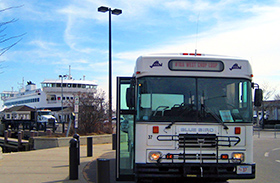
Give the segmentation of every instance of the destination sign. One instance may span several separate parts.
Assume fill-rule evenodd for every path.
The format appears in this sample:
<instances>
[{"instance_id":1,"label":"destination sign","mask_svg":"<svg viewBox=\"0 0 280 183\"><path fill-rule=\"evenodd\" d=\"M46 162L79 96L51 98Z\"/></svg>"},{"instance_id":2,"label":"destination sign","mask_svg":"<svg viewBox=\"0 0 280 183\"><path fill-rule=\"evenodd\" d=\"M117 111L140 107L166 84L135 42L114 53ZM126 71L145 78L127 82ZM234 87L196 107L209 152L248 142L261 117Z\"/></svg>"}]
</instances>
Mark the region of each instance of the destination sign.
<instances>
[{"instance_id":1,"label":"destination sign","mask_svg":"<svg viewBox=\"0 0 280 183\"><path fill-rule=\"evenodd\" d=\"M177 71L205 71L220 72L224 70L224 64L220 61L209 61L185 60L173 60L169 61L169 66L170 70Z\"/></svg>"}]
</instances>

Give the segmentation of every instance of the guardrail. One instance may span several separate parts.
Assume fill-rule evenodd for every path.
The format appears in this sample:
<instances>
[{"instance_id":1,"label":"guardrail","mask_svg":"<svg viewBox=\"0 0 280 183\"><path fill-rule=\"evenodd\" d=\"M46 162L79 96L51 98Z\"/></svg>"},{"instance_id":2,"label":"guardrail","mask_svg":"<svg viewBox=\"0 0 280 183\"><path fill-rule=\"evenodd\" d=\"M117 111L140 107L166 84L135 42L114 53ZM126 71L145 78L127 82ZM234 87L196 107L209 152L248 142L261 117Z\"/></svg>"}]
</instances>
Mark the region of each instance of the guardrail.
<instances>
[{"instance_id":1,"label":"guardrail","mask_svg":"<svg viewBox=\"0 0 280 183\"><path fill-rule=\"evenodd\" d=\"M274 127L274 138L277 138L277 131L280 131L276 129L280 129L280 124L275 124Z\"/></svg>"},{"instance_id":2,"label":"guardrail","mask_svg":"<svg viewBox=\"0 0 280 183\"><path fill-rule=\"evenodd\" d=\"M263 132L263 134L267 134L269 131L272 136L273 133L274 138L277 138L277 136L280 132L280 124L276 124L272 126L271 124L271 128L267 129L264 129L259 126L260 127L254 127L254 135L258 134L257 135L259 139L261 136L261 132Z\"/></svg>"},{"instance_id":3,"label":"guardrail","mask_svg":"<svg viewBox=\"0 0 280 183\"><path fill-rule=\"evenodd\" d=\"M23 140L23 132L21 131L19 131L17 135L18 137L18 139L10 138L10 132L7 130L5 130L4 133L4 139L2 136L0 139L0 145L3 149L3 152L18 151L24 151L28 150L29 146L29 142L25 140Z\"/></svg>"}]
</instances>

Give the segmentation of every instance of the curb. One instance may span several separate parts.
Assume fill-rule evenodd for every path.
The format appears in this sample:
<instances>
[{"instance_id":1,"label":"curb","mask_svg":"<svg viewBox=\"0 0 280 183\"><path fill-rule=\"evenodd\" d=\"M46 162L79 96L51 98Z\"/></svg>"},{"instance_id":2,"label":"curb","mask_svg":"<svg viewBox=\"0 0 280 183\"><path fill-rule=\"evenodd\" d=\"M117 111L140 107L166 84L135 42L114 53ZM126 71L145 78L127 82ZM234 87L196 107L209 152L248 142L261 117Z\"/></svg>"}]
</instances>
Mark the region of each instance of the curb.
<instances>
[{"instance_id":1,"label":"curb","mask_svg":"<svg viewBox=\"0 0 280 183\"><path fill-rule=\"evenodd\" d=\"M30 139L30 142L32 142L34 150L52 148L69 146L69 141L74 137L62 137L58 138L42 137L34 137ZM93 139L92 144L103 144L112 143L112 136L111 134L109 135L104 135L86 136L81 136L80 139L80 145L87 145L87 139L88 137L92 137Z\"/></svg>"}]
</instances>

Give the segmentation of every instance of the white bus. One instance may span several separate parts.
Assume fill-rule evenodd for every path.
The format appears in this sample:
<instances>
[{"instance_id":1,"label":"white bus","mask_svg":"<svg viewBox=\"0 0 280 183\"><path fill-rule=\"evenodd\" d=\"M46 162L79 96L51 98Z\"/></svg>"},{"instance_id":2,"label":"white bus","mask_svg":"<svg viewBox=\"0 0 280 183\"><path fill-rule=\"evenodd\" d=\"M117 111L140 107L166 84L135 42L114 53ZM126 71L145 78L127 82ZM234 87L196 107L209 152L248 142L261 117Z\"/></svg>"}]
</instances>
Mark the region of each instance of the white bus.
<instances>
[{"instance_id":1,"label":"white bus","mask_svg":"<svg viewBox=\"0 0 280 183\"><path fill-rule=\"evenodd\" d=\"M180 179L217 179L221 180L234 179L255 179L255 164L253 158L252 87L253 88L251 67L248 61L244 59L222 56L183 53L179 54L151 55L142 56L137 59L134 73L132 77L117 77L117 132L116 173L117 179L122 181L133 180L140 182L147 179L151 180L156 179L171 180ZM257 93L255 100L259 100Z\"/></svg>"}]
</instances>

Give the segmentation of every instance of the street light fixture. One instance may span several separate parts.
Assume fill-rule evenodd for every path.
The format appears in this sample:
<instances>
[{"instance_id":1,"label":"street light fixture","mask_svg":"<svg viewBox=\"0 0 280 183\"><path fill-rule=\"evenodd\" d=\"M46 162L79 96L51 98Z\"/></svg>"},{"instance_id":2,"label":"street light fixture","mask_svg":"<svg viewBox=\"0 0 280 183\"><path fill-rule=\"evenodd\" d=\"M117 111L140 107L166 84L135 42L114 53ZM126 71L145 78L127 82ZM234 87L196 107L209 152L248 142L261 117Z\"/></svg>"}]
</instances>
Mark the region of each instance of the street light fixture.
<instances>
[{"instance_id":1,"label":"street light fixture","mask_svg":"<svg viewBox=\"0 0 280 183\"><path fill-rule=\"evenodd\" d=\"M112 54L111 37L111 14L118 15L119 15L123 12L122 11L121 9L113 9L113 10L109 7L104 6L100 6L98 9L98 12L100 12L104 13L108 11L109 13L109 124L112 125Z\"/></svg>"},{"instance_id":2,"label":"street light fixture","mask_svg":"<svg viewBox=\"0 0 280 183\"><path fill-rule=\"evenodd\" d=\"M61 78L61 122L63 122L63 78L66 78L68 76L66 75L59 75L59 78Z\"/></svg>"}]
</instances>

